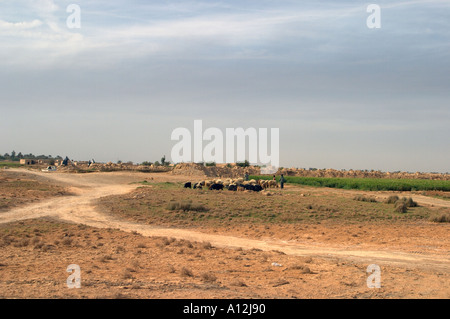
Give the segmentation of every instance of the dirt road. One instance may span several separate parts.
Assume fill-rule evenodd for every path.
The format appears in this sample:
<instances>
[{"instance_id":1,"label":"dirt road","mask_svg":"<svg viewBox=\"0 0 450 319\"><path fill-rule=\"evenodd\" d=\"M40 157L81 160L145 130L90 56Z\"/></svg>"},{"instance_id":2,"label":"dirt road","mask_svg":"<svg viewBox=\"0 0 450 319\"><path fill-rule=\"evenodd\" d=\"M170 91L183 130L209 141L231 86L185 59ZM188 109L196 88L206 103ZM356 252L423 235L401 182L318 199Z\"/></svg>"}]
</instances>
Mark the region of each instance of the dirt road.
<instances>
[{"instance_id":1,"label":"dirt road","mask_svg":"<svg viewBox=\"0 0 450 319\"><path fill-rule=\"evenodd\" d=\"M286 254L301 256L313 256L325 258L331 258L358 262L395 265L410 268L416 268L429 269L446 272L450 271L450 259L448 254L418 254L386 250L349 250L342 247L337 247L320 245L312 247L292 242L277 240L257 240L232 236L209 234L190 230L158 227L125 221L99 212L93 207L93 201L104 196L124 194L131 191L140 185L131 182L153 179L154 181L183 180L183 177L164 174L118 173L65 174L55 172L47 173L35 171L27 171L18 169L13 171L23 174L32 174L37 177L46 178L52 181L69 187L74 195L50 199L45 201L14 209L0 214L0 223L7 223L22 220L49 216L64 221L83 224L100 228L113 228L130 232L135 231L145 236L163 236L202 242L208 242L217 247L225 247L250 249L255 248L267 251L274 250L280 251ZM427 198L426 204L433 205L449 205L444 201L431 198ZM420 204L422 199L417 198Z\"/></svg>"}]
</instances>

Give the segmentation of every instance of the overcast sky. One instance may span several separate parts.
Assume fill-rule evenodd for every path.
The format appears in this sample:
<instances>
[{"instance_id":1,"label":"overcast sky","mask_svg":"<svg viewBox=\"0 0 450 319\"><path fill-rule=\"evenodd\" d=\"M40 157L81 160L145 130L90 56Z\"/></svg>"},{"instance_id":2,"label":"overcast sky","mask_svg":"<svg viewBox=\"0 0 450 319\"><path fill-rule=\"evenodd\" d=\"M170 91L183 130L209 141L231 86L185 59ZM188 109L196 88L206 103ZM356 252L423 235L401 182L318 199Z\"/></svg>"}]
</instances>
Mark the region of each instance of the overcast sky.
<instances>
[{"instance_id":1,"label":"overcast sky","mask_svg":"<svg viewBox=\"0 0 450 319\"><path fill-rule=\"evenodd\" d=\"M280 128L280 165L286 167L307 167L346 169L378 169L386 171L450 171L450 1L270 1L266 0L200 1L105 1L0 0L0 153L15 151L100 161L156 161L164 155L169 159L172 147L171 132L178 127L193 129L193 120L202 119L204 127ZM370 15L366 10L370 2L381 6L381 28L370 30L365 22ZM73 3L81 7L81 28L71 29L66 25L68 5Z\"/></svg>"}]
</instances>

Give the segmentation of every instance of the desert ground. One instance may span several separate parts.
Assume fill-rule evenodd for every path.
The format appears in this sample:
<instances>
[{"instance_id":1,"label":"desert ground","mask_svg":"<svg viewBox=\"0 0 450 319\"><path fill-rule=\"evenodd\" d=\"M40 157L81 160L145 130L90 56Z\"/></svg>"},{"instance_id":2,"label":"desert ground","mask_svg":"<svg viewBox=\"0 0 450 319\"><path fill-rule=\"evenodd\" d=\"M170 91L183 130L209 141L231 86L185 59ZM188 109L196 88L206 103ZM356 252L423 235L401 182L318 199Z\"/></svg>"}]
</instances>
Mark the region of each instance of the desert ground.
<instances>
[{"instance_id":1,"label":"desert ground","mask_svg":"<svg viewBox=\"0 0 450 319\"><path fill-rule=\"evenodd\" d=\"M450 212L449 193L430 194L418 193L394 193L399 196L410 197L419 204L404 213L395 212L392 205L384 201L395 192L372 192L288 185L283 190L275 188L261 193L185 189L182 184L195 178L166 172L156 173L124 172L61 173L24 169L5 169L0 172L0 298L7 298L231 298L305 299L310 298L450 298L450 223L434 222L431 217ZM72 264L79 265L81 272L81 289L69 289L67 285L67 267ZM367 266L377 264L381 270L381 288L369 288ZM177 203L188 203L193 209L175 209ZM376 199L371 201L354 200L358 195Z\"/></svg>"}]
</instances>

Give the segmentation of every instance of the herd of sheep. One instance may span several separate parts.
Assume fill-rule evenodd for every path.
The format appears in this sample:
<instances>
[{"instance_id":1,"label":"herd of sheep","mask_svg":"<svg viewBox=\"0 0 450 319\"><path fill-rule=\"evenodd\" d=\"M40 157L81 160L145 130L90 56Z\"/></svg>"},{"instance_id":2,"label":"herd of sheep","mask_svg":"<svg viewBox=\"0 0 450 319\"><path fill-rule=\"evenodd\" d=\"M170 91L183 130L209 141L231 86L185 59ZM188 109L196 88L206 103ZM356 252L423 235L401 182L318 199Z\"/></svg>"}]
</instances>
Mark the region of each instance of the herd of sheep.
<instances>
[{"instance_id":1,"label":"herd of sheep","mask_svg":"<svg viewBox=\"0 0 450 319\"><path fill-rule=\"evenodd\" d=\"M202 189L206 188L210 190L222 190L227 189L230 191L245 191L245 190L258 192L268 188L278 187L278 184L276 180L255 180L253 179L245 182L243 178L233 179L230 179L223 180L219 179L213 180L205 180L195 183L191 182L187 182L184 184L184 188Z\"/></svg>"}]
</instances>

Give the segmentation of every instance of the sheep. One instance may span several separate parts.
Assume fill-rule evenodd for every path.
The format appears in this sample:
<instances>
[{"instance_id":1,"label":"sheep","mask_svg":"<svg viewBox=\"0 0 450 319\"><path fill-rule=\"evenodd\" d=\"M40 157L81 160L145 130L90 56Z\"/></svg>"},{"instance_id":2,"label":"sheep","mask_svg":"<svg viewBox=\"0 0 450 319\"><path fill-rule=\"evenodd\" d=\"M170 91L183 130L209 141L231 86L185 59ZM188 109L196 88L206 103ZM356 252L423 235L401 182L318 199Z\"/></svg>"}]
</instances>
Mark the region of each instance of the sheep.
<instances>
[{"instance_id":1,"label":"sheep","mask_svg":"<svg viewBox=\"0 0 450 319\"><path fill-rule=\"evenodd\" d=\"M273 180L270 180L269 183L269 187L277 187L277 188L279 187L277 181Z\"/></svg>"},{"instance_id":2,"label":"sheep","mask_svg":"<svg viewBox=\"0 0 450 319\"><path fill-rule=\"evenodd\" d=\"M254 191L259 192L263 190L263 187L259 185L254 185Z\"/></svg>"},{"instance_id":3,"label":"sheep","mask_svg":"<svg viewBox=\"0 0 450 319\"><path fill-rule=\"evenodd\" d=\"M205 182L204 186L208 187L208 188L215 183L213 182L215 181L205 181Z\"/></svg>"},{"instance_id":4,"label":"sheep","mask_svg":"<svg viewBox=\"0 0 450 319\"><path fill-rule=\"evenodd\" d=\"M209 190L223 190L224 186L221 184L219 184L215 183L217 184L212 184L209 188Z\"/></svg>"},{"instance_id":5,"label":"sheep","mask_svg":"<svg viewBox=\"0 0 450 319\"><path fill-rule=\"evenodd\" d=\"M261 186L265 189L269 188L269 181L267 180L263 180L261 184Z\"/></svg>"},{"instance_id":6,"label":"sheep","mask_svg":"<svg viewBox=\"0 0 450 319\"><path fill-rule=\"evenodd\" d=\"M259 192L260 191L263 189L260 185L253 185L249 184L247 185L243 185L243 186L245 189L246 190Z\"/></svg>"},{"instance_id":7,"label":"sheep","mask_svg":"<svg viewBox=\"0 0 450 319\"><path fill-rule=\"evenodd\" d=\"M195 185L194 183L193 189L202 189L202 187L201 183L196 183Z\"/></svg>"},{"instance_id":8,"label":"sheep","mask_svg":"<svg viewBox=\"0 0 450 319\"><path fill-rule=\"evenodd\" d=\"M243 181L242 179L232 180L234 179L229 179L224 182L219 179L214 180L209 180L205 181L205 180L195 183L196 182L187 182L184 184L184 188L203 189L203 187L207 187L210 190L222 190L225 188L231 191L243 191L245 190L250 191L254 191L258 192L268 187L269 187L269 182L272 186L276 185L278 187L276 181L258 180ZM240 183L236 181L242 180ZM274 183L270 182L276 182Z\"/></svg>"}]
</instances>

